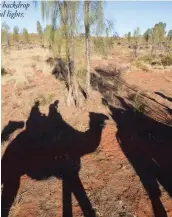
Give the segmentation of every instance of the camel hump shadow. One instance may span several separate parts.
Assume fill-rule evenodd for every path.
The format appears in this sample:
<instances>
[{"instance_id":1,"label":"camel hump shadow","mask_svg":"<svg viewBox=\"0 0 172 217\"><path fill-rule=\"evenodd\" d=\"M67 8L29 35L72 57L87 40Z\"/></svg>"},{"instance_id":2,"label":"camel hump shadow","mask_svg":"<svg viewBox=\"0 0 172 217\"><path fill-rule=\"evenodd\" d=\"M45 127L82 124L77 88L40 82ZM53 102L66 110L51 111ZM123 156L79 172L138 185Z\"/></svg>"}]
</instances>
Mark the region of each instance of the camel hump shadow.
<instances>
[{"instance_id":1,"label":"camel hump shadow","mask_svg":"<svg viewBox=\"0 0 172 217\"><path fill-rule=\"evenodd\" d=\"M8 146L2 158L2 181L3 185L2 198L2 213L4 217L8 216L10 208L18 191L21 176L25 174L36 180L42 180L47 179L52 176L55 176L63 181L63 215L68 217L72 216L71 193L74 193L85 216L95 216L93 209L80 180L79 173L81 166L81 157L95 151L99 145L101 137L102 130L108 117L102 114L93 113L89 113L89 129L85 132L81 132L75 129L63 120L63 118L58 111L58 107L59 101L57 100L49 106L49 112L47 116L41 113L39 109L39 102L37 101L32 108L28 119L26 122L26 129L19 134Z\"/></svg>"}]
</instances>

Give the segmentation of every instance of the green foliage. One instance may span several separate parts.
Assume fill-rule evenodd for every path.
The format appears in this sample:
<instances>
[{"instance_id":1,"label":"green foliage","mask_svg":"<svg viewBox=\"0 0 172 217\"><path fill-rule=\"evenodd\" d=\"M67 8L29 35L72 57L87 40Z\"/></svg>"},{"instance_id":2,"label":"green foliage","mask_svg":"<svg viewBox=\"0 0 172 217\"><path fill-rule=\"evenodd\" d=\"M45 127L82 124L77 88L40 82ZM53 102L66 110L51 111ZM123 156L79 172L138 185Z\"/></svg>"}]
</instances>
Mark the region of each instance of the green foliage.
<instances>
[{"instance_id":1,"label":"green foliage","mask_svg":"<svg viewBox=\"0 0 172 217\"><path fill-rule=\"evenodd\" d=\"M135 66L140 69L144 71L149 71L151 67L149 64L144 62L145 61L140 60L136 60L135 62Z\"/></svg>"},{"instance_id":2,"label":"green foliage","mask_svg":"<svg viewBox=\"0 0 172 217\"><path fill-rule=\"evenodd\" d=\"M43 35L43 32L42 27L39 21L37 21L37 32L41 39L42 39Z\"/></svg>"},{"instance_id":3,"label":"green foliage","mask_svg":"<svg viewBox=\"0 0 172 217\"><path fill-rule=\"evenodd\" d=\"M47 25L44 31L44 38L46 42L50 45L54 44L53 43L54 37L54 33L53 26L51 25Z\"/></svg>"},{"instance_id":4,"label":"green foliage","mask_svg":"<svg viewBox=\"0 0 172 217\"><path fill-rule=\"evenodd\" d=\"M155 25L153 29L152 39L153 43L158 43L162 42L165 36L166 31L165 33L166 24L161 22L160 22L156 24Z\"/></svg>"},{"instance_id":5,"label":"green foliage","mask_svg":"<svg viewBox=\"0 0 172 217\"><path fill-rule=\"evenodd\" d=\"M46 95L46 96L42 94L41 94L35 99L35 103L37 101L39 101L40 105L43 106L44 106L51 103L55 96L55 95L53 92L52 94Z\"/></svg>"},{"instance_id":6,"label":"green foliage","mask_svg":"<svg viewBox=\"0 0 172 217\"><path fill-rule=\"evenodd\" d=\"M3 30L1 31L9 32L10 28L6 23L7 22L3 22L2 25L1 29Z\"/></svg>"},{"instance_id":7,"label":"green foliage","mask_svg":"<svg viewBox=\"0 0 172 217\"><path fill-rule=\"evenodd\" d=\"M137 61L142 61L151 65L161 65L161 58L157 56L153 55L141 55L143 56L139 56L137 59Z\"/></svg>"},{"instance_id":8,"label":"green foliage","mask_svg":"<svg viewBox=\"0 0 172 217\"><path fill-rule=\"evenodd\" d=\"M54 34L54 42L52 39L52 49L54 56L61 56L62 50L63 46L62 48L63 43L63 39L61 29L59 28L60 29L56 29L53 34Z\"/></svg>"},{"instance_id":9,"label":"green foliage","mask_svg":"<svg viewBox=\"0 0 172 217\"><path fill-rule=\"evenodd\" d=\"M147 29L145 33L144 32L143 37L147 43L149 42L152 37L152 32L153 34L152 29L148 28L150 29Z\"/></svg>"},{"instance_id":10,"label":"green foliage","mask_svg":"<svg viewBox=\"0 0 172 217\"><path fill-rule=\"evenodd\" d=\"M24 27L22 32L23 34L24 41L27 43L29 42L29 37L28 30L25 28Z\"/></svg>"},{"instance_id":11,"label":"green foliage","mask_svg":"<svg viewBox=\"0 0 172 217\"><path fill-rule=\"evenodd\" d=\"M132 96L133 100L134 111L136 112L145 113L145 106L141 101L139 97L140 95L139 91L137 94L135 94Z\"/></svg>"},{"instance_id":12,"label":"green foliage","mask_svg":"<svg viewBox=\"0 0 172 217\"><path fill-rule=\"evenodd\" d=\"M162 67L164 66L168 66L172 65L172 53L168 53L170 54L156 55L146 55L140 56L136 59L135 63L136 67L137 67L145 71L149 71L150 67L152 66L156 66L164 68Z\"/></svg>"},{"instance_id":13,"label":"green foliage","mask_svg":"<svg viewBox=\"0 0 172 217\"><path fill-rule=\"evenodd\" d=\"M93 40L94 51L97 53L102 55L103 57L107 57L107 56L109 53L113 48L113 38L111 37L94 37Z\"/></svg>"},{"instance_id":14,"label":"green foliage","mask_svg":"<svg viewBox=\"0 0 172 217\"><path fill-rule=\"evenodd\" d=\"M136 43L137 41L137 44L140 36L140 30L138 26L134 31L133 36L133 37Z\"/></svg>"},{"instance_id":15,"label":"green foliage","mask_svg":"<svg viewBox=\"0 0 172 217\"><path fill-rule=\"evenodd\" d=\"M172 30L169 30L168 34L167 35L168 40L170 40L171 42L172 38Z\"/></svg>"},{"instance_id":16,"label":"green foliage","mask_svg":"<svg viewBox=\"0 0 172 217\"><path fill-rule=\"evenodd\" d=\"M103 6L103 2L101 1L88 1L88 8L87 12L86 9L84 12L86 16L86 13L88 13L88 21L87 21L91 32L97 35L100 35L103 31L105 27L104 25L104 21Z\"/></svg>"},{"instance_id":17,"label":"green foliage","mask_svg":"<svg viewBox=\"0 0 172 217\"><path fill-rule=\"evenodd\" d=\"M128 42L130 43L131 39L131 32L128 32L127 37Z\"/></svg>"},{"instance_id":18,"label":"green foliage","mask_svg":"<svg viewBox=\"0 0 172 217\"><path fill-rule=\"evenodd\" d=\"M81 68L76 69L76 73L77 77L84 81L85 81L86 77L86 71L84 67L79 67Z\"/></svg>"},{"instance_id":19,"label":"green foliage","mask_svg":"<svg viewBox=\"0 0 172 217\"><path fill-rule=\"evenodd\" d=\"M172 64L172 52L171 54L165 55L164 54L161 58L161 61L163 66L171 66Z\"/></svg>"},{"instance_id":20,"label":"green foliage","mask_svg":"<svg viewBox=\"0 0 172 217\"><path fill-rule=\"evenodd\" d=\"M13 40L16 42L20 41L19 40L19 29L16 25L13 29Z\"/></svg>"},{"instance_id":21,"label":"green foliage","mask_svg":"<svg viewBox=\"0 0 172 217\"><path fill-rule=\"evenodd\" d=\"M10 28L4 21L2 24L1 31L1 35L2 39L1 39L3 43L4 43L8 44L9 36L9 32Z\"/></svg>"},{"instance_id":22,"label":"green foliage","mask_svg":"<svg viewBox=\"0 0 172 217\"><path fill-rule=\"evenodd\" d=\"M158 23L159 29L159 37L161 42L163 40L166 33L165 29L166 27L166 23L160 22Z\"/></svg>"}]
</instances>

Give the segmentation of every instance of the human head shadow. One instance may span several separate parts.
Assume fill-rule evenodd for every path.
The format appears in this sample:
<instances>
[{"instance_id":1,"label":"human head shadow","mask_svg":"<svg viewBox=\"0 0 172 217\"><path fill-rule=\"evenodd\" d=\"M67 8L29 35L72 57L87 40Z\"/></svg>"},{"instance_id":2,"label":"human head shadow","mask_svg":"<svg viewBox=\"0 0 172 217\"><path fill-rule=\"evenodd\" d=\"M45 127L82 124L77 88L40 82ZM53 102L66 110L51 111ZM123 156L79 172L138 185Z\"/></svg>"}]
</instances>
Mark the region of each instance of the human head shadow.
<instances>
[{"instance_id":1,"label":"human head shadow","mask_svg":"<svg viewBox=\"0 0 172 217\"><path fill-rule=\"evenodd\" d=\"M26 174L33 179L38 180L43 180L53 176L63 180L63 217L72 217L72 203L71 194L73 193L78 201L79 204L84 215L90 217L95 216L95 213L85 191L79 176L81 157L95 151L99 145L101 136L102 129L107 118L104 114L89 113L90 120L89 125L89 129L85 132L81 132L75 129L64 121L60 113L57 111L58 107L58 101L56 101L49 106L49 114L46 116L41 113L39 109L39 102L35 103L31 110L30 115L26 123L26 129L19 134L8 146L2 158L2 178L1 180L3 185L2 198L2 216L7 217L9 213L10 208L12 205L20 184L20 177L25 174Z\"/></svg>"},{"instance_id":2,"label":"human head shadow","mask_svg":"<svg viewBox=\"0 0 172 217\"><path fill-rule=\"evenodd\" d=\"M153 210L156 217L167 217L165 209L160 199L161 193L158 183L159 182L168 193L171 198L172 196L172 160L171 156L172 150L172 127L165 125L154 120L147 116L142 113L136 111L131 104L120 97L117 97L121 104L121 108L116 108L112 106L104 99L101 101L108 106L111 112L111 116L117 125L117 132L116 136L121 148L125 155L128 159L135 171L139 177L144 187L148 194L151 201Z\"/></svg>"}]
</instances>

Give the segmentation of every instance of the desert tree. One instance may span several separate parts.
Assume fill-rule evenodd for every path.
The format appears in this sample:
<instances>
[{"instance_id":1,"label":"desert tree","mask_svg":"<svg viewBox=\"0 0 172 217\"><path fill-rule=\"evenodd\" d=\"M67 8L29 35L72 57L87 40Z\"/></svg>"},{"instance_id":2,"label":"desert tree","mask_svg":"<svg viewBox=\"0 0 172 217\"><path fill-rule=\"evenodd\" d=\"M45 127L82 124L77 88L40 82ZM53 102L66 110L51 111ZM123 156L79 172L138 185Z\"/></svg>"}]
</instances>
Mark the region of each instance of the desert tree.
<instances>
[{"instance_id":1,"label":"desert tree","mask_svg":"<svg viewBox=\"0 0 172 217\"><path fill-rule=\"evenodd\" d=\"M53 48L52 47L54 37L54 33L53 26L51 25L46 25L44 32L44 37L45 41L48 45L49 49Z\"/></svg>"},{"instance_id":2,"label":"desert tree","mask_svg":"<svg viewBox=\"0 0 172 217\"><path fill-rule=\"evenodd\" d=\"M172 47L172 30L169 30L168 34L167 35L167 51L170 51Z\"/></svg>"},{"instance_id":3,"label":"desert tree","mask_svg":"<svg viewBox=\"0 0 172 217\"><path fill-rule=\"evenodd\" d=\"M65 47L65 58L67 73L67 86L68 90L67 103L70 107L73 103L77 106L79 106L79 87L75 74L75 54L74 47L75 49L74 41L74 37L76 30L77 21L76 20L77 16L77 11L79 6L79 2L75 1L68 1L62 0L64 1L42 1L41 3L43 19L44 17L49 18L51 18L52 22L52 40L53 46L57 46L58 41L54 41L58 38L58 39L63 38ZM58 43L61 43L60 39ZM57 26L58 23L58 28Z\"/></svg>"},{"instance_id":4,"label":"desert tree","mask_svg":"<svg viewBox=\"0 0 172 217\"><path fill-rule=\"evenodd\" d=\"M156 53L157 47L158 42L159 44L159 26L156 24L153 29L152 32L152 48L151 52L152 54Z\"/></svg>"},{"instance_id":5,"label":"desert tree","mask_svg":"<svg viewBox=\"0 0 172 217\"><path fill-rule=\"evenodd\" d=\"M60 27L56 29L55 28L54 37L54 46L52 46L52 50L54 55L60 57L61 57L62 53L63 43L62 31Z\"/></svg>"},{"instance_id":6,"label":"desert tree","mask_svg":"<svg viewBox=\"0 0 172 217\"><path fill-rule=\"evenodd\" d=\"M87 74L86 78L87 76L86 83L87 95L89 95L90 91L90 23L89 18L90 14L89 16L90 6L91 2L89 1L85 1L84 4L84 17L85 33L85 40L86 58Z\"/></svg>"},{"instance_id":7,"label":"desert tree","mask_svg":"<svg viewBox=\"0 0 172 217\"><path fill-rule=\"evenodd\" d=\"M147 44L148 45L152 37L152 29L148 28L143 35L143 37Z\"/></svg>"},{"instance_id":8,"label":"desert tree","mask_svg":"<svg viewBox=\"0 0 172 217\"><path fill-rule=\"evenodd\" d=\"M140 34L140 30L138 26L134 31L133 34L134 43L133 46L133 51L134 57L137 57L138 56L139 42Z\"/></svg>"},{"instance_id":9,"label":"desert tree","mask_svg":"<svg viewBox=\"0 0 172 217\"><path fill-rule=\"evenodd\" d=\"M156 26L153 27L152 40L152 54L155 53L156 53L157 48L161 48L160 49L162 52L162 47L166 32L165 33L166 23L160 22L154 25Z\"/></svg>"},{"instance_id":10,"label":"desert tree","mask_svg":"<svg viewBox=\"0 0 172 217\"><path fill-rule=\"evenodd\" d=\"M63 45L63 39L62 35L63 37L62 29L60 27L56 29L55 28L54 30L52 25L47 25L45 29L43 34L44 38L44 44L45 42L48 46L48 47L52 52L55 57L61 57L61 53Z\"/></svg>"},{"instance_id":11,"label":"desert tree","mask_svg":"<svg viewBox=\"0 0 172 217\"><path fill-rule=\"evenodd\" d=\"M25 28L24 27L22 32L24 41L26 43L30 42L29 41L29 34L27 29Z\"/></svg>"},{"instance_id":12,"label":"desert tree","mask_svg":"<svg viewBox=\"0 0 172 217\"><path fill-rule=\"evenodd\" d=\"M172 41L172 30L169 30L168 34L167 35L168 40L171 41Z\"/></svg>"},{"instance_id":13,"label":"desert tree","mask_svg":"<svg viewBox=\"0 0 172 217\"><path fill-rule=\"evenodd\" d=\"M43 36L43 32L42 27L39 21L38 20L36 26L37 24L37 32L39 36L41 43L42 45Z\"/></svg>"},{"instance_id":14,"label":"desert tree","mask_svg":"<svg viewBox=\"0 0 172 217\"><path fill-rule=\"evenodd\" d=\"M160 22L158 23L159 31L159 38L160 42L162 42L164 38L166 33L165 28L166 30L166 23Z\"/></svg>"},{"instance_id":15,"label":"desert tree","mask_svg":"<svg viewBox=\"0 0 172 217\"><path fill-rule=\"evenodd\" d=\"M89 98L90 92L90 65L91 45L91 33L96 35L96 36L100 35L104 32L108 33L108 29L106 25L105 26L106 20L109 26L110 24L106 19L105 21L103 10L104 12L104 2L100 1L91 1L87 0L89 1L84 1L84 18L85 38L85 49L86 69L86 89L87 95ZM97 39L102 41L102 38L97 38Z\"/></svg>"},{"instance_id":16,"label":"desert tree","mask_svg":"<svg viewBox=\"0 0 172 217\"><path fill-rule=\"evenodd\" d=\"M65 38L66 58L67 67L68 73L68 85L69 90L67 100L67 104L70 105L74 102L77 107L79 106L79 95L78 90L79 92L78 84L76 80L75 67L75 51L74 36L76 28L76 23L77 25L76 19L76 15L78 7L78 2L74 1L76 2L69 1L71 2L64 1L62 2L58 2L58 4L60 15L61 27L63 30Z\"/></svg>"},{"instance_id":17,"label":"desert tree","mask_svg":"<svg viewBox=\"0 0 172 217\"><path fill-rule=\"evenodd\" d=\"M128 32L126 36L127 36L127 39L130 46L131 38L131 32Z\"/></svg>"},{"instance_id":18,"label":"desert tree","mask_svg":"<svg viewBox=\"0 0 172 217\"><path fill-rule=\"evenodd\" d=\"M158 23L159 27L159 47L162 52L164 41L165 43L165 39L166 29L165 31L166 27L166 23L160 22Z\"/></svg>"},{"instance_id":19,"label":"desert tree","mask_svg":"<svg viewBox=\"0 0 172 217\"><path fill-rule=\"evenodd\" d=\"M19 28L16 26L14 26L13 31L13 38L14 42L18 42L19 40Z\"/></svg>"},{"instance_id":20,"label":"desert tree","mask_svg":"<svg viewBox=\"0 0 172 217\"><path fill-rule=\"evenodd\" d=\"M9 40L9 34L10 28L4 21L2 24L1 31L2 43L3 43L5 47L5 51L6 53L8 49L9 50L10 45Z\"/></svg>"},{"instance_id":21,"label":"desert tree","mask_svg":"<svg viewBox=\"0 0 172 217\"><path fill-rule=\"evenodd\" d=\"M113 23L111 21L107 20L106 20L105 24L106 24L105 30L105 34L98 36L100 35L96 35L96 37L91 37L93 38L92 42L93 40L94 51L99 54L101 54L103 59L107 59L108 55L113 48L114 40L113 34L114 35L112 31L113 29Z\"/></svg>"}]
</instances>

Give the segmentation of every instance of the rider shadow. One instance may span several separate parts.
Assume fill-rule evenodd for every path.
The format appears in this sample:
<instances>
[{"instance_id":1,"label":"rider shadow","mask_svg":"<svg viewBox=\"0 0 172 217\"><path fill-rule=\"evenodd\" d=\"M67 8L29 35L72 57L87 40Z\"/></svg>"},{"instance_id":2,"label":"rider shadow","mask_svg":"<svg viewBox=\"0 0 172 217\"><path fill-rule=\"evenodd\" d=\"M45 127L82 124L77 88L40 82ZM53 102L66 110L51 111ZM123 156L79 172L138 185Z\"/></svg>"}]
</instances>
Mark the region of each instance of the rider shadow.
<instances>
[{"instance_id":1,"label":"rider shadow","mask_svg":"<svg viewBox=\"0 0 172 217\"><path fill-rule=\"evenodd\" d=\"M163 205L160 199L161 191L159 187L159 182L169 195L172 198L172 161L171 157L172 149L172 128L156 121L147 116L143 113L135 111L133 107L129 104L122 98L116 96L120 102L123 108L116 108L108 104L104 98L103 100L103 104L106 104L110 110L112 115L111 116L117 125L118 130L116 136L121 148L125 155L128 159L141 181L150 198L152 205L154 216L159 217L167 217L167 214Z\"/></svg>"},{"instance_id":2,"label":"rider shadow","mask_svg":"<svg viewBox=\"0 0 172 217\"><path fill-rule=\"evenodd\" d=\"M63 217L72 217L72 193L74 194L85 217L92 217L96 216L95 211L94 211L85 191L79 176L79 172L81 167L81 157L95 151L99 145L101 137L102 130L105 120L108 119L104 114L89 113L90 120L89 125L89 130L82 132L76 130L66 123L63 119L61 115L57 110L58 106L58 101L57 101L50 105L48 117L40 113L39 106L39 102L36 102L31 111L28 119L26 123L26 129L19 134L8 146L2 158L2 182L3 186L2 197L2 216L7 217L18 191L20 183L20 177L25 174L36 180L45 180L52 176L56 177L62 180L63 184Z\"/></svg>"}]
</instances>

